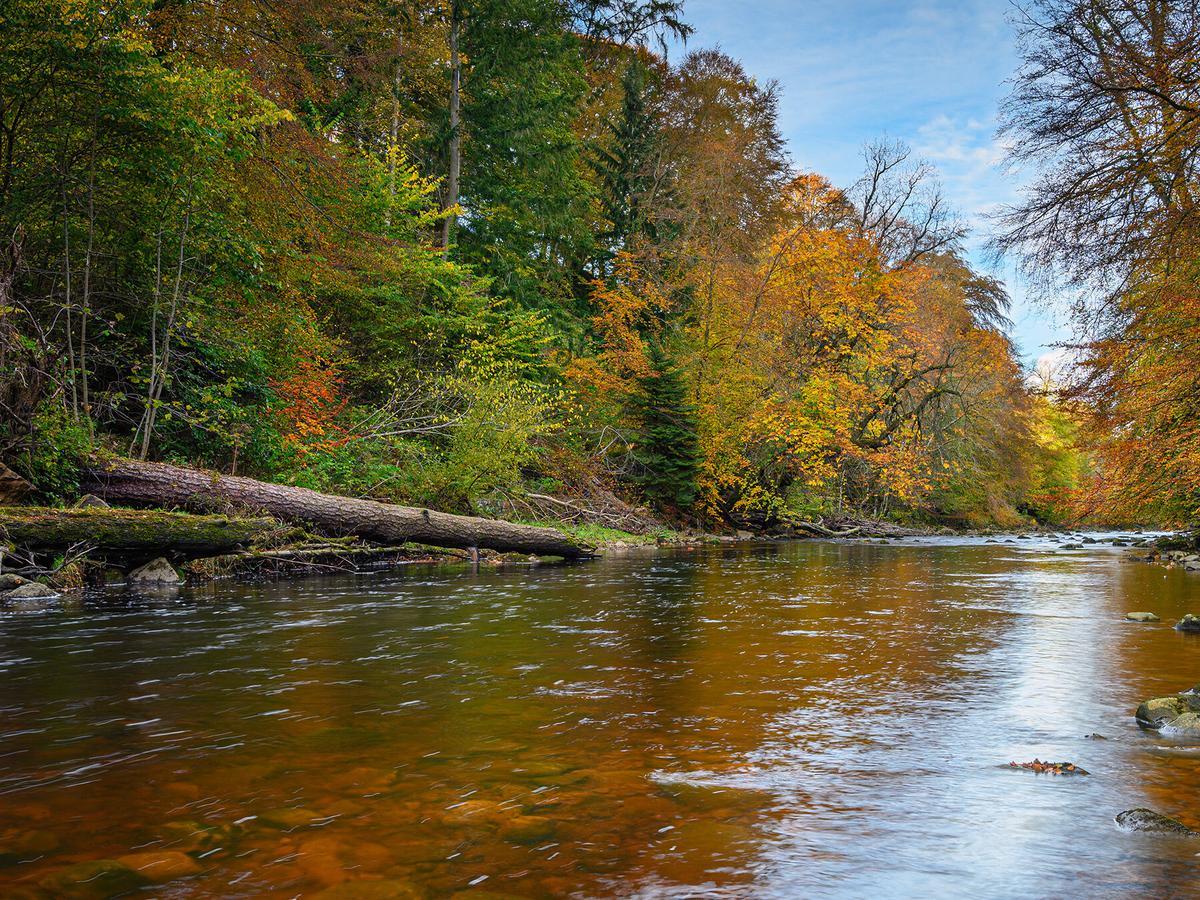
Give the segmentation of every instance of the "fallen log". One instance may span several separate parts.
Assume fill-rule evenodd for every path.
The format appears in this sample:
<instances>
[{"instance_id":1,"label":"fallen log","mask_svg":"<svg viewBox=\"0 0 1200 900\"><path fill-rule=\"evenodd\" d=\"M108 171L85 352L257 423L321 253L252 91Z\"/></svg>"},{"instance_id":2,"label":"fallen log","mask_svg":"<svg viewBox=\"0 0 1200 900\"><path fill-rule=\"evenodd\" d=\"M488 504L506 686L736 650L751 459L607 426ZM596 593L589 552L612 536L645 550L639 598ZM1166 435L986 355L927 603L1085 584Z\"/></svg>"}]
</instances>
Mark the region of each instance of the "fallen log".
<instances>
[{"instance_id":1,"label":"fallen log","mask_svg":"<svg viewBox=\"0 0 1200 900\"><path fill-rule=\"evenodd\" d=\"M192 515L151 510L89 508L65 509L19 507L0 507L0 541L25 551L44 552L86 548L101 556L163 555L188 558L229 553L252 544L280 530L278 523L266 518L235 518L223 515Z\"/></svg>"},{"instance_id":2,"label":"fallen log","mask_svg":"<svg viewBox=\"0 0 1200 900\"><path fill-rule=\"evenodd\" d=\"M414 542L440 547L528 553L572 559L590 556L594 548L583 546L558 530L338 496L300 488L159 463L112 458L83 468L81 488L105 500L125 504L206 510L235 508L260 511L289 522L306 525L321 533L356 536L386 545Z\"/></svg>"}]
</instances>

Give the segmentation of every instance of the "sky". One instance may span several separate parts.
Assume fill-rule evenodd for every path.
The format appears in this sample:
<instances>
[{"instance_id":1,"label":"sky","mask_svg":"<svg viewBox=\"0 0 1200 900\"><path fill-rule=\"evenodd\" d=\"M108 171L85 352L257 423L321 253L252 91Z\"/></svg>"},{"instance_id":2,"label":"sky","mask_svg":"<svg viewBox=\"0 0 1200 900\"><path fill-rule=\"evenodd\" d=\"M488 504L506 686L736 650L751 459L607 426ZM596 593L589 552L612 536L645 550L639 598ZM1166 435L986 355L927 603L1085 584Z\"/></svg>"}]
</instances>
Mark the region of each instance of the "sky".
<instances>
[{"instance_id":1,"label":"sky","mask_svg":"<svg viewBox=\"0 0 1200 900\"><path fill-rule=\"evenodd\" d=\"M696 28L687 48L719 47L737 60L760 82L775 80L781 85L780 125L796 167L820 172L838 186L849 187L862 171L862 145L877 138L902 139L939 170L946 195L973 226L968 248L975 266L1005 281L1014 300L1014 337L1028 364L1049 353L1055 343L1071 338L1065 314L1030 301L1010 263L995 269L984 257L988 213L1017 199L1019 186L1001 172L1003 148L996 137L997 109L1008 90L1007 81L1018 66L1013 28L1007 18L1012 6L1001 0L685 0L685 18Z\"/></svg>"}]
</instances>

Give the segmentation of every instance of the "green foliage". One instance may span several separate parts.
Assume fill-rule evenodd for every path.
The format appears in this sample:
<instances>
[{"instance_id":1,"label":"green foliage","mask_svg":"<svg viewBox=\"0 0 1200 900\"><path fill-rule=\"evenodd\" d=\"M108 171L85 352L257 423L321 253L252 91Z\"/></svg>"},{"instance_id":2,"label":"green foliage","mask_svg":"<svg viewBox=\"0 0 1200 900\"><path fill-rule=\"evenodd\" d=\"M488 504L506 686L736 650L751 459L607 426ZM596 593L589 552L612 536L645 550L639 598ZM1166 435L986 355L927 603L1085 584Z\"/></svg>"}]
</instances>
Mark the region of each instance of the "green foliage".
<instances>
[{"instance_id":1,"label":"green foliage","mask_svg":"<svg viewBox=\"0 0 1200 900\"><path fill-rule=\"evenodd\" d=\"M695 499L700 453L697 432L695 407L688 402L686 385L678 368L658 343L653 341L648 346L649 374L638 379L639 390L630 400L638 430L635 453L640 469L638 481L647 496L659 504L686 510Z\"/></svg>"},{"instance_id":2,"label":"green foliage","mask_svg":"<svg viewBox=\"0 0 1200 900\"><path fill-rule=\"evenodd\" d=\"M12 459L13 467L32 483L43 500L51 504L62 504L74 501L79 495L79 463L90 455L94 447L93 440L85 424L75 421L58 401L46 401L39 408L34 419L34 438L27 446L24 453Z\"/></svg>"},{"instance_id":3,"label":"green foliage","mask_svg":"<svg viewBox=\"0 0 1200 900\"><path fill-rule=\"evenodd\" d=\"M565 323L574 313L571 307L577 269L590 255L591 234L586 224L592 201L592 187L582 176L580 144L574 125L586 87L577 37L569 31L565 6L556 0L470 0L465 3L463 92L463 178L461 204L465 211L458 238L462 258L492 279L495 291L529 308L548 311Z\"/></svg>"}]
</instances>

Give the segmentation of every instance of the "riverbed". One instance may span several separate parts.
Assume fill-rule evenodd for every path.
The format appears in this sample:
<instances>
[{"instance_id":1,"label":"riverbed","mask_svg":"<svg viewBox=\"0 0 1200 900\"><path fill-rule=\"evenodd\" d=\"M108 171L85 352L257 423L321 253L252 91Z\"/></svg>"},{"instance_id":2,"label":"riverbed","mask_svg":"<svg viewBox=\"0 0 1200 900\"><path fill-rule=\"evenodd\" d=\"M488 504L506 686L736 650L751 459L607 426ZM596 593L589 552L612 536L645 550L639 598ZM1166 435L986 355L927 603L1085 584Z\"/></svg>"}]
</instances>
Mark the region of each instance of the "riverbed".
<instances>
[{"instance_id":1,"label":"riverbed","mask_svg":"<svg viewBox=\"0 0 1200 900\"><path fill-rule=\"evenodd\" d=\"M141 889L155 897L646 897L1019 897L1193 895L1200 891L1200 840L1123 833L1112 820L1123 809L1147 806L1200 827L1200 750L1137 728L1132 713L1141 699L1178 692L1200 682L1200 639L1170 627L1185 612L1200 613L1200 576L1129 560L1126 550L1096 543L1071 551L1047 536L1001 542L939 536L878 543L805 542L636 553L583 564L483 568L447 567L259 585L220 584L163 595L104 594L76 606L0 615L0 864L0 896L32 896L72 864L155 853L192 864ZM1064 778L1006 767L1033 759L1073 761L1091 774ZM42 834L38 851L4 857L3 847ZM1124 622L1133 610L1155 612L1160 624Z\"/></svg>"}]
</instances>

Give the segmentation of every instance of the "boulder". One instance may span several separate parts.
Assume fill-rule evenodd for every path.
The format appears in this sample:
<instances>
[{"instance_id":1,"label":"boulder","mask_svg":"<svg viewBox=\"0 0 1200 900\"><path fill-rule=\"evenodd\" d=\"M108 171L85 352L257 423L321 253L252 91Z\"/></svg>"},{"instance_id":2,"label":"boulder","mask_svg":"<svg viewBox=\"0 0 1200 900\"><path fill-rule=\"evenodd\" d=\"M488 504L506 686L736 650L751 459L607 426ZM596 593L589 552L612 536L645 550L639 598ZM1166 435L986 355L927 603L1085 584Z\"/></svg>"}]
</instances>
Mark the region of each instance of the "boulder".
<instances>
[{"instance_id":1,"label":"boulder","mask_svg":"<svg viewBox=\"0 0 1200 900\"><path fill-rule=\"evenodd\" d=\"M1166 834L1171 834L1183 836L1194 836L1198 834L1179 821L1146 808L1137 808L1121 812L1115 818L1116 823L1124 830L1135 832Z\"/></svg>"},{"instance_id":2,"label":"boulder","mask_svg":"<svg viewBox=\"0 0 1200 900\"><path fill-rule=\"evenodd\" d=\"M172 565L164 557L159 557L146 564L131 571L127 577L128 584L136 586L177 585L183 581Z\"/></svg>"},{"instance_id":3,"label":"boulder","mask_svg":"<svg viewBox=\"0 0 1200 900\"><path fill-rule=\"evenodd\" d=\"M1176 738L1200 739L1200 714L1193 712L1187 712L1163 724L1160 728L1162 734Z\"/></svg>"},{"instance_id":4,"label":"boulder","mask_svg":"<svg viewBox=\"0 0 1200 900\"><path fill-rule=\"evenodd\" d=\"M1131 612L1126 614L1125 619L1129 621L1144 623L1151 623L1160 621L1158 616L1149 612Z\"/></svg>"},{"instance_id":5,"label":"boulder","mask_svg":"<svg viewBox=\"0 0 1200 900\"><path fill-rule=\"evenodd\" d=\"M1187 614L1174 626L1177 631L1188 633L1200 633L1200 618L1192 614Z\"/></svg>"},{"instance_id":6,"label":"boulder","mask_svg":"<svg viewBox=\"0 0 1200 900\"><path fill-rule=\"evenodd\" d=\"M54 599L60 596L57 592L45 585L35 582L29 582L9 591L3 598L8 601Z\"/></svg>"},{"instance_id":7,"label":"boulder","mask_svg":"<svg viewBox=\"0 0 1200 900\"><path fill-rule=\"evenodd\" d=\"M1140 726L1151 729L1157 729L1188 712L1192 711L1188 698L1182 696L1149 699L1140 704L1135 713L1135 718Z\"/></svg>"},{"instance_id":8,"label":"boulder","mask_svg":"<svg viewBox=\"0 0 1200 900\"><path fill-rule=\"evenodd\" d=\"M6 592L30 583L29 579L23 577L14 573L4 573L0 575L0 593Z\"/></svg>"}]
</instances>

